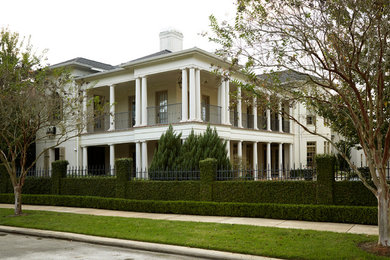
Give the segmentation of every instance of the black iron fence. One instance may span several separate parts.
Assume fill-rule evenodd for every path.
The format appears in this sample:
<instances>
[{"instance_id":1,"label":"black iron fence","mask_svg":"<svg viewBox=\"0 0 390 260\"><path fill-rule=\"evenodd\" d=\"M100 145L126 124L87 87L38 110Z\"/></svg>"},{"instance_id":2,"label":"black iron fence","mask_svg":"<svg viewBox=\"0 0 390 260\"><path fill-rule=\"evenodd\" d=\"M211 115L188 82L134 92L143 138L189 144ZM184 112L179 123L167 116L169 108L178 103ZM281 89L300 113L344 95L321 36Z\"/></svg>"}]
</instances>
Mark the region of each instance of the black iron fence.
<instances>
[{"instance_id":1,"label":"black iron fence","mask_svg":"<svg viewBox=\"0 0 390 260\"><path fill-rule=\"evenodd\" d=\"M50 178L51 176L51 169L43 168L39 168L35 167L30 169L27 171L26 177L30 177L45 178ZM16 169L16 176L19 177L21 176L22 172L22 170L20 169Z\"/></svg>"},{"instance_id":2,"label":"black iron fence","mask_svg":"<svg viewBox=\"0 0 390 260\"><path fill-rule=\"evenodd\" d=\"M200 170L196 169L192 170L179 169L167 170L152 170L148 169L150 170L136 170L135 173L135 179L144 180L165 181L181 181L196 180L200 180Z\"/></svg>"},{"instance_id":3,"label":"black iron fence","mask_svg":"<svg viewBox=\"0 0 390 260\"><path fill-rule=\"evenodd\" d=\"M360 179L357 173L353 170L349 168L345 169L342 169L336 168L335 173L335 180L338 181L359 181ZM369 168L367 167L359 167L357 168L362 175L366 180L372 180L371 174ZM386 178L386 180L390 181L390 168L388 165L385 170Z\"/></svg>"}]
</instances>

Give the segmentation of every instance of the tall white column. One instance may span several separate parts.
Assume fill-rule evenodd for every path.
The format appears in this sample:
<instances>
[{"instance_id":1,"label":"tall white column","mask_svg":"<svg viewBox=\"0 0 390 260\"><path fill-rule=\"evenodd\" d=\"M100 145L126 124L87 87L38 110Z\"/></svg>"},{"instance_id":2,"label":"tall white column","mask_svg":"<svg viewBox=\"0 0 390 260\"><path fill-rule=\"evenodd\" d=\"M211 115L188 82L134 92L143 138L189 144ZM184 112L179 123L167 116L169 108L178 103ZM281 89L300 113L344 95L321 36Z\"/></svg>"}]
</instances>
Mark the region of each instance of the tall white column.
<instances>
[{"instance_id":1,"label":"tall white column","mask_svg":"<svg viewBox=\"0 0 390 260\"><path fill-rule=\"evenodd\" d=\"M110 85L110 99L109 97L110 103L110 113L109 117L110 125L108 131L112 131L115 130L115 90L114 85Z\"/></svg>"},{"instance_id":2,"label":"tall white column","mask_svg":"<svg viewBox=\"0 0 390 260\"><path fill-rule=\"evenodd\" d=\"M197 69L195 71L196 93L196 120L198 121L202 121L201 112L201 94L200 77L200 71L201 70Z\"/></svg>"},{"instance_id":3,"label":"tall white column","mask_svg":"<svg viewBox=\"0 0 390 260\"><path fill-rule=\"evenodd\" d=\"M292 142L289 146L289 168L292 169L293 167L293 146Z\"/></svg>"},{"instance_id":4,"label":"tall white column","mask_svg":"<svg viewBox=\"0 0 390 260\"><path fill-rule=\"evenodd\" d=\"M253 164L254 176L254 180L258 180L258 147L257 142L254 142L253 145Z\"/></svg>"},{"instance_id":5,"label":"tall white column","mask_svg":"<svg viewBox=\"0 0 390 260\"><path fill-rule=\"evenodd\" d=\"M271 131L271 114L270 109L267 109L266 111L267 127L267 131Z\"/></svg>"},{"instance_id":6,"label":"tall white column","mask_svg":"<svg viewBox=\"0 0 390 260\"><path fill-rule=\"evenodd\" d=\"M266 148L266 163L267 163L266 167L267 175L267 179L270 180L272 179L271 174L271 143L267 143Z\"/></svg>"},{"instance_id":7,"label":"tall white column","mask_svg":"<svg viewBox=\"0 0 390 260\"><path fill-rule=\"evenodd\" d=\"M242 153L242 142L244 141L240 140L238 143L238 158L241 163L243 162ZM242 172L241 170L239 175L242 176Z\"/></svg>"},{"instance_id":8,"label":"tall white column","mask_svg":"<svg viewBox=\"0 0 390 260\"><path fill-rule=\"evenodd\" d=\"M135 108L136 112L135 119L135 125L136 127L141 125L141 91L140 82L140 78L136 78L135 85Z\"/></svg>"},{"instance_id":9,"label":"tall white column","mask_svg":"<svg viewBox=\"0 0 390 260\"><path fill-rule=\"evenodd\" d=\"M147 124L147 79L146 77L142 77L142 121L141 125L144 126L148 125Z\"/></svg>"},{"instance_id":10,"label":"tall white column","mask_svg":"<svg viewBox=\"0 0 390 260\"><path fill-rule=\"evenodd\" d=\"M230 104L230 93L229 80L226 80L225 83L225 114L226 112L225 119L225 124L231 125L230 118L230 112L229 108Z\"/></svg>"},{"instance_id":11,"label":"tall white column","mask_svg":"<svg viewBox=\"0 0 390 260\"><path fill-rule=\"evenodd\" d=\"M283 177L283 161L282 163L283 157L283 143L279 143L279 158L278 162L279 166L278 165L279 171L279 178L282 179Z\"/></svg>"},{"instance_id":12,"label":"tall white column","mask_svg":"<svg viewBox=\"0 0 390 260\"><path fill-rule=\"evenodd\" d=\"M142 170L141 159L142 155L141 157L141 144L140 142L136 142L136 178L140 178L142 177L141 174Z\"/></svg>"},{"instance_id":13,"label":"tall white column","mask_svg":"<svg viewBox=\"0 0 390 260\"><path fill-rule=\"evenodd\" d=\"M242 125L242 108L241 91L241 87L238 87L237 96L238 101L237 104L238 120L238 127L240 128L244 127Z\"/></svg>"},{"instance_id":14,"label":"tall white column","mask_svg":"<svg viewBox=\"0 0 390 260\"><path fill-rule=\"evenodd\" d=\"M85 89L83 92L83 110L83 120L84 124L83 128L82 133L87 133L88 125L88 116L87 105L88 99L87 92Z\"/></svg>"},{"instance_id":15,"label":"tall white column","mask_svg":"<svg viewBox=\"0 0 390 260\"><path fill-rule=\"evenodd\" d=\"M110 160L110 175L114 175L115 158L115 148L114 144L110 144L109 146L110 154L109 156Z\"/></svg>"},{"instance_id":16,"label":"tall white column","mask_svg":"<svg viewBox=\"0 0 390 260\"><path fill-rule=\"evenodd\" d=\"M86 146L82 147L82 165L83 169L87 169L88 165L88 154L87 150L88 151Z\"/></svg>"},{"instance_id":17,"label":"tall white column","mask_svg":"<svg viewBox=\"0 0 390 260\"><path fill-rule=\"evenodd\" d=\"M283 132L283 118L281 113L282 109L282 105L280 102L278 107L279 109L278 119L279 123L279 132Z\"/></svg>"},{"instance_id":18,"label":"tall white column","mask_svg":"<svg viewBox=\"0 0 390 260\"><path fill-rule=\"evenodd\" d=\"M226 103L226 86L225 88L226 84L225 81L222 80L221 83L219 90L220 97L221 115L221 124L226 124L226 118L227 112L226 114L227 107L225 103Z\"/></svg>"},{"instance_id":19,"label":"tall white column","mask_svg":"<svg viewBox=\"0 0 390 260\"><path fill-rule=\"evenodd\" d=\"M143 178L146 179L147 179L148 163L148 156L147 147L147 143L148 142L144 141L142 143L142 169Z\"/></svg>"},{"instance_id":20,"label":"tall white column","mask_svg":"<svg viewBox=\"0 0 390 260\"><path fill-rule=\"evenodd\" d=\"M292 130L293 126L293 122L290 118L289 121L289 132L292 133L293 133L293 128ZM293 112L292 105L293 104L290 104L289 109L289 114L291 118Z\"/></svg>"},{"instance_id":21,"label":"tall white column","mask_svg":"<svg viewBox=\"0 0 390 260\"><path fill-rule=\"evenodd\" d=\"M256 130L258 130L257 119L257 98L255 97L253 97L253 112L252 110L253 118L253 128Z\"/></svg>"},{"instance_id":22,"label":"tall white column","mask_svg":"<svg viewBox=\"0 0 390 260\"><path fill-rule=\"evenodd\" d=\"M189 71L189 80L190 98L190 120L193 121L196 119L196 98L195 79L195 70L194 68L190 68Z\"/></svg>"},{"instance_id":23,"label":"tall white column","mask_svg":"<svg viewBox=\"0 0 390 260\"><path fill-rule=\"evenodd\" d=\"M227 139L226 141L226 145L227 155L229 159L231 158L230 151L230 140Z\"/></svg>"},{"instance_id":24,"label":"tall white column","mask_svg":"<svg viewBox=\"0 0 390 260\"><path fill-rule=\"evenodd\" d=\"M183 122L188 121L188 82L187 73L187 69L185 68L186 69L182 69L182 117L181 121Z\"/></svg>"}]
</instances>

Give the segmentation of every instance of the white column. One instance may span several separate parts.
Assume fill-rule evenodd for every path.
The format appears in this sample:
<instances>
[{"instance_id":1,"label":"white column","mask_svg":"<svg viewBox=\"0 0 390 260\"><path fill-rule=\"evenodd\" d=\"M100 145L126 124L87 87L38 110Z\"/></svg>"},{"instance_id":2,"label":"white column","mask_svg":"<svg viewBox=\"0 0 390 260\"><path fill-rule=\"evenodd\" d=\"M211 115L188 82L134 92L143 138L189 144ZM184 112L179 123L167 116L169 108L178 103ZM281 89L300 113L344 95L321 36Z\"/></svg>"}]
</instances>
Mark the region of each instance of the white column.
<instances>
[{"instance_id":1,"label":"white column","mask_svg":"<svg viewBox=\"0 0 390 260\"><path fill-rule=\"evenodd\" d=\"M230 104L230 99L229 80L226 80L225 83L225 113L226 111L225 120L225 124L231 125L230 118L230 112L229 108Z\"/></svg>"},{"instance_id":2,"label":"white column","mask_svg":"<svg viewBox=\"0 0 390 260\"><path fill-rule=\"evenodd\" d=\"M83 175L86 175L87 174L88 162L88 147L84 146L83 149L83 166L82 171Z\"/></svg>"},{"instance_id":3,"label":"white column","mask_svg":"<svg viewBox=\"0 0 390 260\"><path fill-rule=\"evenodd\" d=\"M266 111L267 127L267 131L271 131L271 114L270 109L267 109Z\"/></svg>"},{"instance_id":4,"label":"white column","mask_svg":"<svg viewBox=\"0 0 390 260\"><path fill-rule=\"evenodd\" d=\"M289 168L292 169L293 167L293 144L290 144L289 147Z\"/></svg>"},{"instance_id":5,"label":"white column","mask_svg":"<svg viewBox=\"0 0 390 260\"><path fill-rule=\"evenodd\" d=\"M257 121L257 98L255 97L253 97L253 112L252 110L253 118L253 126L255 130L258 130Z\"/></svg>"},{"instance_id":6,"label":"white column","mask_svg":"<svg viewBox=\"0 0 390 260\"><path fill-rule=\"evenodd\" d=\"M282 109L282 105L280 102L278 107L279 109L278 119L279 123L279 132L283 132L283 121L282 123L283 118L281 113Z\"/></svg>"},{"instance_id":7,"label":"white column","mask_svg":"<svg viewBox=\"0 0 390 260\"><path fill-rule=\"evenodd\" d=\"M146 179L147 179L148 163L147 145L147 144L146 140L145 142L144 140L142 143L142 170L143 178Z\"/></svg>"},{"instance_id":8,"label":"white column","mask_svg":"<svg viewBox=\"0 0 390 260\"><path fill-rule=\"evenodd\" d=\"M110 113L109 117L110 125L108 131L112 131L115 130L115 90L114 85L110 85L110 98L109 96L110 104Z\"/></svg>"},{"instance_id":9,"label":"white column","mask_svg":"<svg viewBox=\"0 0 390 260\"><path fill-rule=\"evenodd\" d=\"M142 77L142 113L142 121L141 125L144 126L148 125L147 124L147 79L146 77Z\"/></svg>"},{"instance_id":10,"label":"white column","mask_svg":"<svg viewBox=\"0 0 390 260\"><path fill-rule=\"evenodd\" d=\"M258 147L257 142L254 142L253 145L253 164L254 176L254 180L258 180Z\"/></svg>"},{"instance_id":11,"label":"white column","mask_svg":"<svg viewBox=\"0 0 390 260\"><path fill-rule=\"evenodd\" d=\"M269 180L273 179L271 177L271 143L267 143L266 148L266 163L267 163L266 167L267 175L267 179Z\"/></svg>"},{"instance_id":12,"label":"white column","mask_svg":"<svg viewBox=\"0 0 390 260\"><path fill-rule=\"evenodd\" d=\"M237 104L238 120L238 127L240 128L244 127L242 125L242 108L241 91L241 87L238 87L237 96L238 101Z\"/></svg>"},{"instance_id":13,"label":"white column","mask_svg":"<svg viewBox=\"0 0 390 260\"><path fill-rule=\"evenodd\" d=\"M283 157L283 143L279 143L279 158L278 163L279 167L278 165L279 171L279 179L282 179L283 177L283 161L282 163Z\"/></svg>"},{"instance_id":14,"label":"white column","mask_svg":"<svg viewBox=\"0 0 390 260\"><path fill-rule=\"evenodd\" d=\"M226 114L227 107L225 103L226 103L226 86L225 81L222 80L221 83L219 90L220 99L221 113L221 124L226 124L226 118L227 112Z\"/></svg>"},{"instance_id":15,"label":"white column","mask_svg":"<svg viewBox=\"0 0 390 260\"><path fill-rule=\"evenodd\" d=\"M140 142L136 142L136 178L141 178L142 167L141 164L141 144Z\"/></svg>"},{"instance_id":16,"label":"white column","mask_svg":"<svg viewBox=\"0 0 390 260\"><path fill-rule=\"evenodd\" d=\"M88 99L87 92L85 89L83 92L83 120L84 124L83 128L82 133L87 133L88 125L88 116L87 105Z\"/></svg>"},{"instance_id":17,"label":"white column","mask_svg":"<svg viewBox=\"0 0 390 260\"><path fill-rule=\"evenodd\" d=\"M244 161L242 159L242 141L241 139L238 143L238 158L240 162ZM240 178L242 175L242 171L240 171Z\"/></svg>"},{"instance_id":18,"label":"white column","mask_svg":"<svg viewBox=\"0 0 390 260\"><path fill-rule=\"evenodd\" d=\"M135 127L140 126L141 124L141 93L140 82L140 78L136 78L135 85L135 108L136 112L135 119Z\"/></svg>"},{"instance_id":19,"label":"white column","mask_svg":"<svg viewBox=\"0 0 390 260\"><path fill-rule=\"evenodd\" d=\"M190 98L190 120L193 121L196 119L196 99L195 80L195 70L194 68L190 68L189 71L189 80Z\"/></svg>"},{"instance_id":20,"label":"white column","mask_svg":"<svg viewBox=\"0 0 390 260\"><path fill-rule=\"evenodd\" d=\"M293 124L293 122L290 118L289 121L289 127L290 133L293 133L293 128L292 130ZM289 114L291 118L293 112L292 105L293 104L290 104L289 109Z\"/></svg>"},{"instance_id":21,"label":"white column","mask_svg":"<svg viewBox=\"0 0 390 260\"><path fill-rule=\"evenodd\" d=\"M229 159L231 158L230 151L230 140L226 140L226 145L227 155Z\"/></svg>"},{"instance_id":22,"label":"white column","mask_svg":"<svg viewBox=\"0 0 390 260\"><path fill-rule=\"evenodd\" d=\"M109 146L110 156L109 154L110 162L110 166L109 164L110 170L110 175L114 175L115 158L115 148L114 144L110 144Z\"/></svg>"},{"instance_id":23,"label":"white column","mask_svg":"<svg viewBox=\"0 0 390 260\"><path fill-rule=\"evenodd\" d=\"M182 118L181 122L189 121L188 120L188 82L187 73L187 69L185 68L186 69L182 69Z\"/></svg>"},{"instance_id":24,"label":"white column","mask_svg":"<svg viewBox=\"0 0 390 260\"><path fill-rule=\"evenodd\" d=\"M200 71L201 70L197 69L195 71L195 83L196 89L196 120L198 121L202 121L201 112L201 94L200 77Z\"/></svg>"}]
</instances>

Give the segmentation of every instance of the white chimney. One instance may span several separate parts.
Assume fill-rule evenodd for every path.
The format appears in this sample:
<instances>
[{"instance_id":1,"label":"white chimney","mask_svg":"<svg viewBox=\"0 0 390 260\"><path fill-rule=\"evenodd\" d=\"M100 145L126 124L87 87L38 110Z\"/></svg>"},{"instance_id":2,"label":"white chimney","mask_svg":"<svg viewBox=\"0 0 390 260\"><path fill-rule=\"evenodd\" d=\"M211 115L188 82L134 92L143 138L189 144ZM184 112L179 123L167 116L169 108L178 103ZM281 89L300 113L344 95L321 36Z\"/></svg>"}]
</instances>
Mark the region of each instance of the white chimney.
<instances>
[{"instance_id":1,"label":"white chimney","mask_svg":"<svg viewBox=\"0 0 390 260\"><path fill-rule=\"evenodd\" d=\"M182 50L183 48L183 34L177 30L171 29L172 30L167 30L162 32L161 31L159 35L160 39L160 51L164 50L168 50L173 52Z\"/></svg>"}]
</instances>

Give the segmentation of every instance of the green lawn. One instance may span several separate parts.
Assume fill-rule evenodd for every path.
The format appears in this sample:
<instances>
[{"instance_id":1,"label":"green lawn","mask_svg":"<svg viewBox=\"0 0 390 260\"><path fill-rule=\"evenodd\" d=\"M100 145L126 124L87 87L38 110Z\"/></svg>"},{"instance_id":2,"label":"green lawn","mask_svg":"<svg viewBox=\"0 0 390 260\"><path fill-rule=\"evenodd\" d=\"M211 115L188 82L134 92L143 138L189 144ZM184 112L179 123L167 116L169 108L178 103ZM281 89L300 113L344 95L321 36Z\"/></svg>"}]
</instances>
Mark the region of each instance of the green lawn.
<instances>
[{"instance_id":1,"label":"green lawn","mask_svg":"<svg viewBox=\"0 0 390 260\"><path fill-rule=\"evenodd\" d=\"M39 211L24 211L27 215L19 217L10 217L13 213L13 209L0 209L0 225L14 226L61 231L92 235L152 242L186 246L257 255L295 259L383 259L367 253L357 247L358 243L366 241L376 241L377 237L373 236L299 230L250 226L242 225L186 222L113 217L96 216Z\"/></svg>"}]
</instances>

